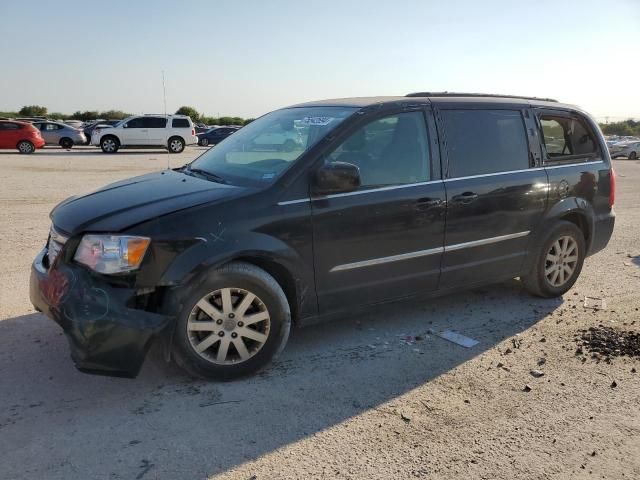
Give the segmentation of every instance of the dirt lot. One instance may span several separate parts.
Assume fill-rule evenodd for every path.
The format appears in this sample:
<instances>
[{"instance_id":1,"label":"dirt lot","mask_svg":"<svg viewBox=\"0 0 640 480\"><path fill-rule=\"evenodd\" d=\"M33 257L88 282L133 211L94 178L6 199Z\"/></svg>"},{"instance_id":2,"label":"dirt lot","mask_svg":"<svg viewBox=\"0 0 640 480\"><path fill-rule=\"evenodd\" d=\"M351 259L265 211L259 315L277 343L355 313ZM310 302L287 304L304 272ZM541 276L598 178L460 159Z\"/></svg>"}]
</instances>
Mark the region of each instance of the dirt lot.
<instances>
[{"instance_id":1,"label":"dirt lot","mask_svg":"<svg viewBox=\"0 0 640 480\"><path fill-rule=\"evenodd\" d=\"M640 372L640 360L622 357L600 362L587 353L576 355L575 333L598 324L640 332L640 189L640 161L616 160L618 175L617 227L608 249L589 259L576 286L562 299L540 300L523 293L517 281L417 304L392 306L371 314L295 332L283 356L271 369L254 378L225 384L192 381L153 351L136 380L90 376L76 372L69 358L67 343L58 326L32 309L27 296L30 262L46 241L49 210L60 200L122 178L166 167L167 154L160 151L135 151L106 157L90 147L68 152L52 148L28 157L6 152L0 154L0 396L0 478L93 479L126 479L227 478L241 479L310 478L420 478L437 479L640 478ZM467 350L431 334L451 327L481 342ZM606 298L607 310L591 310L583 307L584 295ZM180 156L171 156L171 164L177 167L202 151L193 147ZM537 379L530 372L535 369L545 374Z\"/></svg>"}]
</instances>

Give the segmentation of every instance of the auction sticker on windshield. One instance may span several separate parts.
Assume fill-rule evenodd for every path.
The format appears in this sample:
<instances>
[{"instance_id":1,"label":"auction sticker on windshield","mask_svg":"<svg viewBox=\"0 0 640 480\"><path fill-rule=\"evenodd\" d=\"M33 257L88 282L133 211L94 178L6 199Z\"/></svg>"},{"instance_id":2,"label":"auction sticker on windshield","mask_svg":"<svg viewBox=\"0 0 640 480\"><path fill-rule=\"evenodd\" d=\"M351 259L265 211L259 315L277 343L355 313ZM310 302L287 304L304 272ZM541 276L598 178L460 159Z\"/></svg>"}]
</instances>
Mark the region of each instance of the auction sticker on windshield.
<instances>
[{"instance_id":1,"label":"auction sticker on windshield","mask_svg":"<svg viewBox=\"0 0 640 480\"><path fill-rule=\"evenodd\" d=\"M327 125L332 121L335 119L332 117L324 117L320 116L322 117L305 117L299 121L300 124L305 125L323 126Z\"/></svg>"}]
</instances>

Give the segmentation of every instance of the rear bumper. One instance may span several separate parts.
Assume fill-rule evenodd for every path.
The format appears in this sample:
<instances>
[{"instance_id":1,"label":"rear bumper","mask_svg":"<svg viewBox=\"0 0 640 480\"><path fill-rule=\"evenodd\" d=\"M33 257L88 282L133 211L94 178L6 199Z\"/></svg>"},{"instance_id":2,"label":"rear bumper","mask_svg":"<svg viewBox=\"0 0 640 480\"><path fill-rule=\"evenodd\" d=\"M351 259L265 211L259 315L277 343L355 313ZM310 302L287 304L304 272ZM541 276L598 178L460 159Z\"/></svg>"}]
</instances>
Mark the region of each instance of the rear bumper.
<instances>
[{"instance_id":1,"label":"rear bumper","mask_svg":"<svg viewBox=\"0 0 640 480\"><path fill-rule=\"evenodd\" d=\"M113 287L102 277L94 274L79 266L57 263L48 271L43 262L47 251L45 247L38 255L32 265L30 281L30 299L35 308L52 319L61 326L68 340L73 361L80 371L116 376L135 377L139 372L151 342L171 324L171 317L129 307L135 295L135 289Z\"/></svg>"},{"instance_id":2,"label":"rear bumper","mask_svg":"<svg viewBox=\"0 0 640 480\"><path fill-rule=\"evenodd\" d=\"M45 141L44 139L40 138L41 139L37 139L33 140L34 145L36 149L39 149L44 147L46 142Z\"/></svg>"},{"instance_id":3,"label":"rear bumper","mask_svg":"<svg viewBox=\"0 0 640 480\"><path fill-rule=\"evenodd\" d=\"M590 247L587 255L593 255L606 247L612 235L615 223L615 213L612 208L611 212L605 214L599 215L594 218L593 232Z\"/></svg>"}]
</instances>

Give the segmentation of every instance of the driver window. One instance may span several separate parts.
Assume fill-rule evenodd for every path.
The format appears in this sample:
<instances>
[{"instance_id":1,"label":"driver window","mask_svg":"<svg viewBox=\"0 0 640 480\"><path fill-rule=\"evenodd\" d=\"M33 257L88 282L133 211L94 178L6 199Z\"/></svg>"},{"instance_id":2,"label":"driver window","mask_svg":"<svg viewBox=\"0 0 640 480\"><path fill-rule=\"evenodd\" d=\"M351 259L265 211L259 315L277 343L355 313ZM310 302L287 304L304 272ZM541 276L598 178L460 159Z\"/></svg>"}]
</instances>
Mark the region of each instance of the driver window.
<instances>
[{"instance_id":1,"label":"driver window","mask_svg":"<svg viewBox=\"0 0 640 480\"><path fill-rule=\"evenodd\" d=\"M346 140L327 158L326 162L345 162L359 166L361 178L361 187L410 184L430 180L430 163L426 125L422 112L413 112L393 115L373 121L358 130Z\"/></svg>"},{"instance_id":2,"label":"driver window","mask_svg":"<svg viewBox=\"0 0 640 480\"><path fill-rule=\"evenodd\" d=\"M144 119L140 117L129 120L125 125L126 128L143 128L143 123Z\"/></svg>"}]
</instances>

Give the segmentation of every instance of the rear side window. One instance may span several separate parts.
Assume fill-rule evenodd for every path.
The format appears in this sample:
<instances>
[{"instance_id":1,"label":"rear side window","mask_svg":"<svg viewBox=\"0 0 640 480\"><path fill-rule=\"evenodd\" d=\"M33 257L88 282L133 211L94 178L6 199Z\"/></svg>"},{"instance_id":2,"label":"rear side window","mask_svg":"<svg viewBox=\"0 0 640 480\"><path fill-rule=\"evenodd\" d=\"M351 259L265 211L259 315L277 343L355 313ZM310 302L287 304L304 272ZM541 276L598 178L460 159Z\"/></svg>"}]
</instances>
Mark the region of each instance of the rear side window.
<instances>
[{"instance_id":1,"label":"rear side window","mask_svg":"<svg viewBox=\"0 0 640 480\"><path fill-rule=\"evenodd\" d=\"M520 111L514 110L444 110L440 113L444 123L448 156L448 177L453 178L518 170L529 169L529 151L524 122Z\"/></svg>"},{"instance_id":2,"label":"rear side window","mask_svg":"<svg viewBox=\"0 0 640 480\"><path fill-rule=\"evenodd\" d=\"M167 119L166 118L156 117L145 117L143 121L144 128L165 128L167 123Z\"/></svg>"},{"instance_id":3,"label":"rear side window","mask_svg":"<svg viewBox=\"0 0 640 480\"><path fill-rule=\"evenodd\" d=\"M565 157L578 156L590 156L597 153L597 145L593 135L582 120L571 116L560 116L548 115L542 114L540 118L544 146L549 160L561 160Z\"/></svg>"},{"instance_id":4,"label":"rear side window","mask_svg":"<svg viewBox=\"0 0 640 480\"><path fill-rule=\"evenodd\" d=\"M172 128L190 128L189 120L188 119L180 118L174 118L172 121Z\"/></svg>"},{"instance_id":5,"label":"rear side window","mask_svg":"<svg viewBox=\"0 0 640 480\"><path fill-rule=\"evenodd\" d=\"M393 185L411 184L430 180L430 162L426 124L422 112L413 112L388 116L371 122L358 130L345 141L328 157L327 162L345 162L359 166L361 178L361 187L370 187Z\"/></svg>"},{"instance_id":6,"label":"rear side window","mask_svg":"<svg viewBox=\"0 0 640 480\"><path fill-rule=\"evenodd\" d=\"M12 123L8 123L0 122L0 130L18 130L22 127L18 124Z\"/></svg>"}]
</instances>

